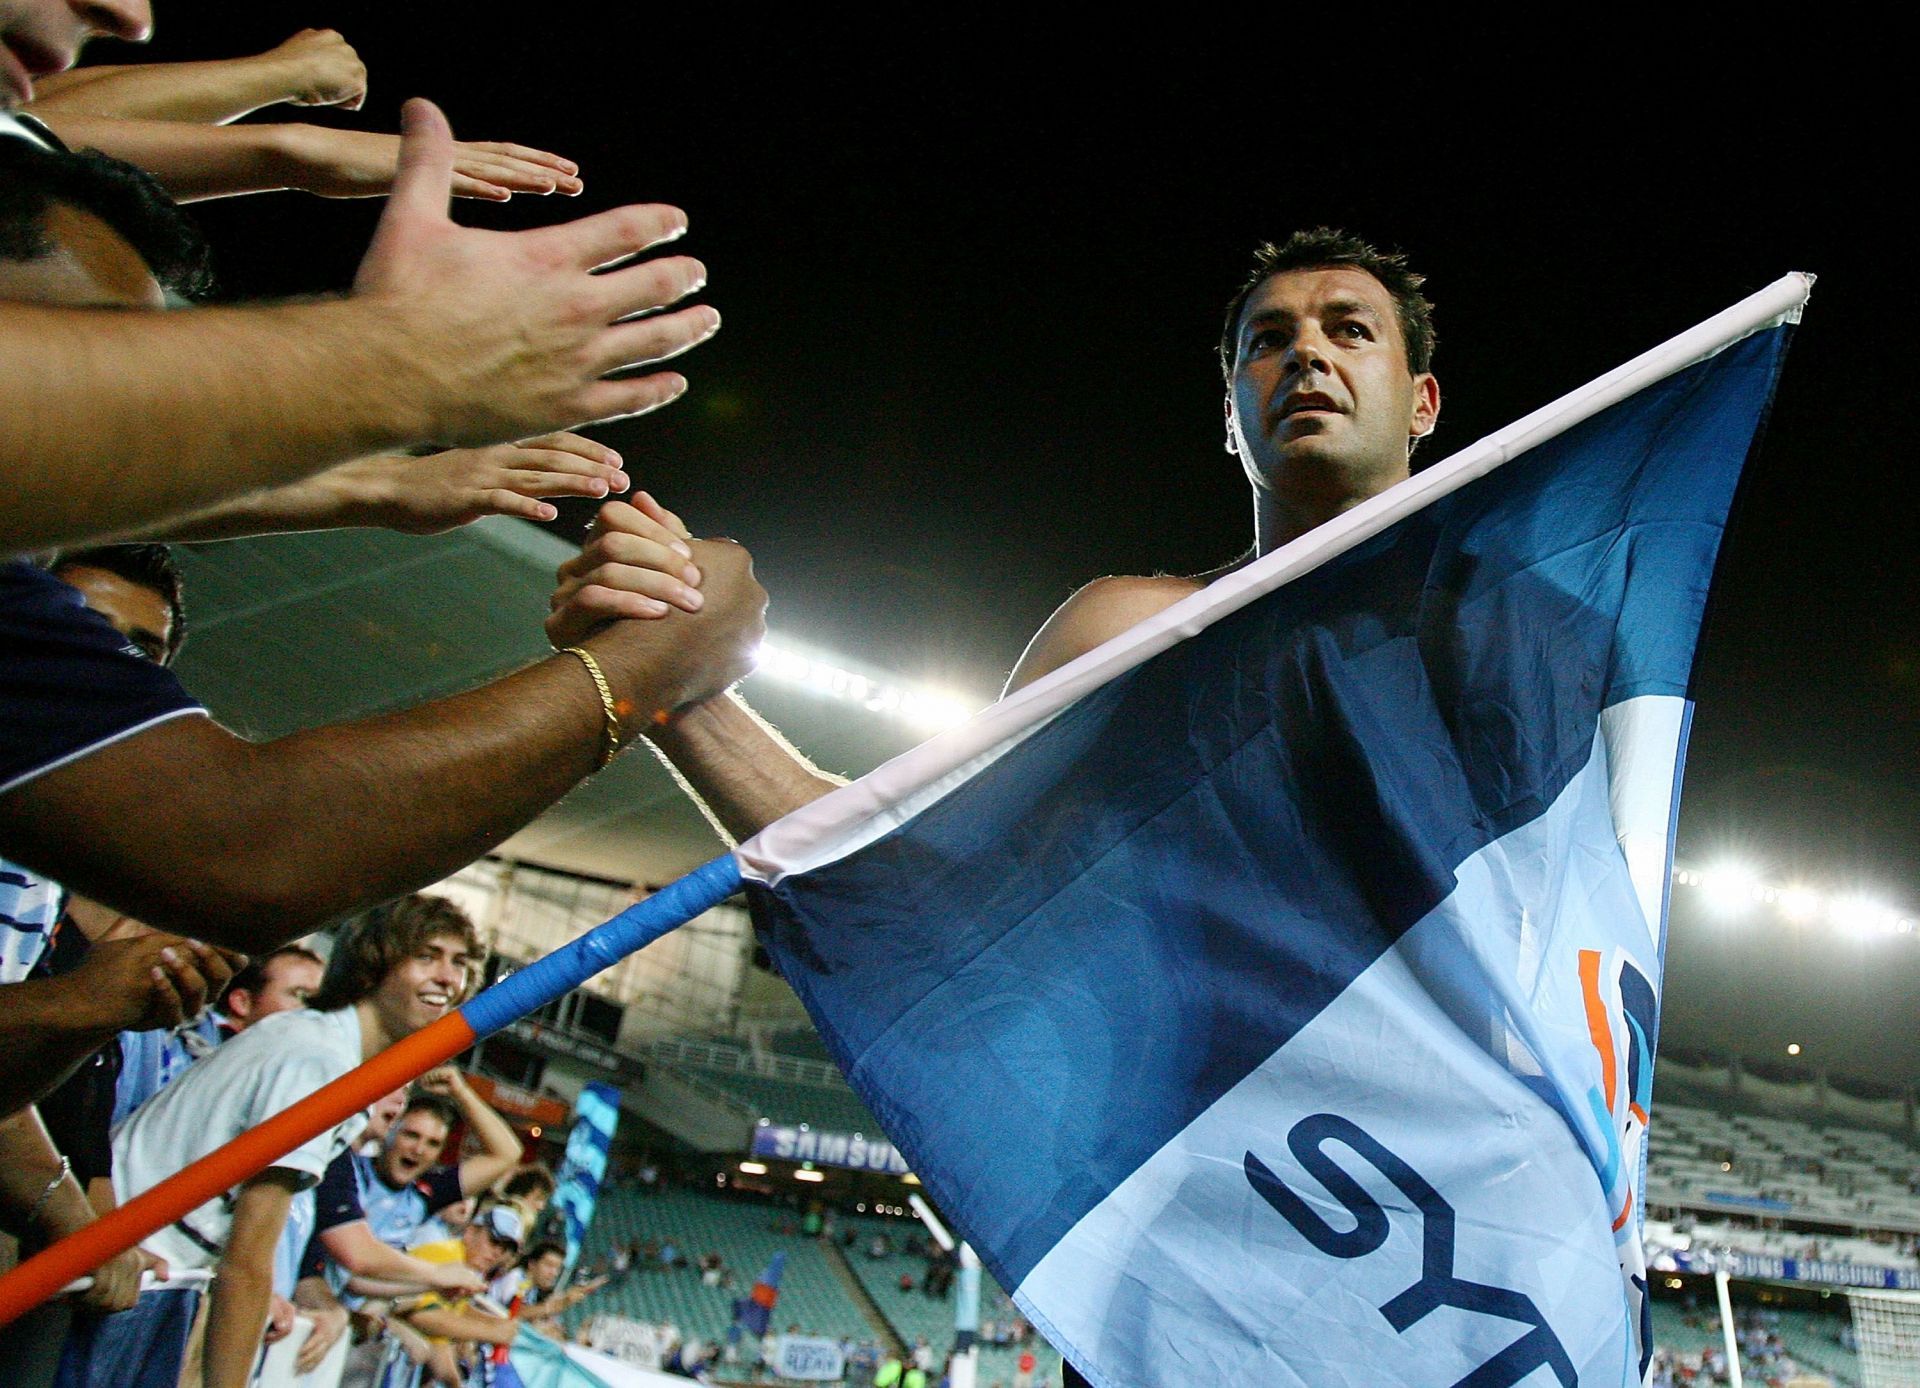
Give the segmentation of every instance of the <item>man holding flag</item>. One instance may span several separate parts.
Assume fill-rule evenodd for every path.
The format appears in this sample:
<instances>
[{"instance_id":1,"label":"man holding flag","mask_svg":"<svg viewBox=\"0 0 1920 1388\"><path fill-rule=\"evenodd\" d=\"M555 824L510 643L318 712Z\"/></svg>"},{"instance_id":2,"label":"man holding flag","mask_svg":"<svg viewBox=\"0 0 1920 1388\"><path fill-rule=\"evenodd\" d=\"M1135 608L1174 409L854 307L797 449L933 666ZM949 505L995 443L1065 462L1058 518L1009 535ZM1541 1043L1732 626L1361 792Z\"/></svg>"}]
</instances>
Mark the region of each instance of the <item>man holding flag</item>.
<instances>
[{"instance_id":1,"label":"man holding flag","mask_svg":"<svg viewBox=\"0 0 1920 1388\"><path fill-rule=\"evenodd\" d=\"M1634 395L1626 367L1556 408L1574 424L1527 419L1413 487L1408 458L1439 417L1430 310L1404 260L1324 229L1263 249L1222 335L1228 440L1254 488L1256 545L1247 562L1201 578L1107 578L1080 591L1042 628L1015 669L1009 692L1040 682L1122 632L1175 649L1112 679L1082 672L1079 699L895 802L873 776L839 816L809 810L741 848L765 941L863 1097L1032 1318L1101 1387L1164 1381L1205 1361L1218 1381L1515 1383L1544 1369L1559 1381L1639 1381L1651 1349L1636 1194L1651 1086L1667 869L1694 643L1734 481L1765 408L1797 301L1740 337L1677 354ZM732 697L720 697L650 734L729 834L751 836L835 788ZM1024 1161L981 1156L965 1133L991 1120L954 1096L994 1089L1077 1095L1051 1148ZM617 505L561 579L581 611L620 615L655 583ZM1220 1262L1266 1270L1227 1284ZM1527 1133L1495 1158L1498 1131Z\"/></svg>"},{"instance_id":2,"label":"man holding flag","mask_svg":"<svg viewBox=\"0 0 1920 1388\"><path fill-rule=\"evenodd\" d=\"M1098 1388L1192 1382L1369 1385L1643 1382L1651 1348L1638 1220L1675 807L1698 631L1732 496L1812 280L1795 274L1421 473L1404 476L1406 447L1433 424L1439 401L1386 279L1322 247L1304 263L1271 264L1230 318L1229 418L1255 481L1261 555L1165 603L1082 598L1022 660L1023 688L971 720L813 803L823 782L734 704L661 735L677 756L700 740L721 770L720 818L747 829L801 803L749 841L463 1006L405 1064L466 1046L748 884L762 940L863 1100L1028 1319ZM184 1208L215 1179L212 1156L138 1210L130 1206L0 1278L0 1318L126 1236ZM643 546L609 544L567 576L605 600L651 560ZM288 1142L391 1085L372 1065L273 1137ZM989 1141L1009 1107L1038 1116L1031 1143ZM1109 624L1123 631L1080 656L1071 651Z\"/></svg>"}]
</instances>

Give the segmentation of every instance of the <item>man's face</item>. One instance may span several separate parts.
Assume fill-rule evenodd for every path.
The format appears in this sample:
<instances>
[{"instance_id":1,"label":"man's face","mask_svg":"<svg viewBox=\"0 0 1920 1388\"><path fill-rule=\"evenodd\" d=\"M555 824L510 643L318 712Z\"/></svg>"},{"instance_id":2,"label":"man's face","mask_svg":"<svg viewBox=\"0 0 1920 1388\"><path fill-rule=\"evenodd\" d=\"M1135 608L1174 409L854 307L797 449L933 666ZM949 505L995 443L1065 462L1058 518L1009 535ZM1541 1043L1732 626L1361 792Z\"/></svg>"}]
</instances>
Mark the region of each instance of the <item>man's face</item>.
<instances>
[{"instance_id":1,"label":"man's face","mask_svg":"<svg viewBox=\"0 0 1920 1388\"><path fill-rule=\"evenodd\" d=\"M0 259L0 300L68 307L112 307L163 308L166 302L160 286L134 247L96 215L57 202L46 213L46 233L55 248L49 254L25 261Z\"/></svg>"},{"instance_id":2,"label":"man's face","mask_svg":"<svg viewBox=\"0 0 1920 1388\"><path fill-rule=\"evenodd\" d=\"M517 1246L497 1240L482 1223L468 1224L462 1236L469 1267L490 1277L507 1261L517 1253Z\"/></svg>"},{"instance_id":3,"label":"man's face","mask_svg":"<svg viewBox=\"0 0 1920 1388\"><path fill-rule=\"evenodd\" d=\"M228 1011L235 1023L243 1029L267 1016L304 1007L310 994L318 989L324 970L317 961L296 955L275 957L264 965L266 978L259 990L239 990L229 995Z\"/></svg>"},{"instance_id":4,"label":"man's face","mask_svg":"<svg viewBox=\"0 0 1920 1388\"><path fill-rule=\"evenodd\" d=\"M564 1254L549 1250L527 1266L530 1277L534 1285L543 1292L551 1292L557 1284L564 1267Z\"/></svg>"},{"instance_id":5,"label":"man's face","mask_svg":"<svg viewBox=\"0 0 1920 1388\"><path fill-rule=\"evenodd\" d=\"M395 965L369 999L390 1041L407 1036L438 1020L464 996L471 959L465 941L455 934L430 937L414 954Z\"/></svg>"},{"instance_id":6,"label":"man's face","mask_svg":"<svg viewBox=\"0 0 1920 1388\"><path fill-rule=\"evenodd\" d=\"M13 107L33 99L32 79L64 70L73 65L83 44L96 34L143 42L150 35L153 21L149 0L0 0L0 106Z\"/></svg>"},{"instance_id":7,"label":"man's face","mask_svg":"<svg viewBox=\"0 0 1920 1388\"><path fill-rule=\"evenodd\" d=\"M109 571L82 564L60 566L54 575L78 590L89 608L97 612L153 662L167 664L173 625L172 611L163 593Z\"/></svg>"},{"instance_id":8,"label":"man's face","mask_svg":"<svg viewBox=\"0 0 1920 1388\"><path fill-rule=\"evenodd\" d=\"M430 1112L416 1111L404 1115L390 1130L378 1164L381 1175L393 1186L402 1186L418 1179L436 1163L447 1140L449 1129L442 1119Z\"/></svg>"},{"instance_id":9,"label":"man's face","mask_svg":"<svg viewBox=\"0 0 1920 1388\"><path fill-rule=\"evenodd\" d=\"M1412 375L1393 298L1373 275L1349 267L1290 271L1271 276L1254 290L1243 307L1227 404L1230 442L1256 489L1274 491L1283 502L1322 507L1329 498L1363 499L1407 476L1409 441L1431 430L1439 409L1438 386L1431 374Z\"/></svg>"}]
</instances>

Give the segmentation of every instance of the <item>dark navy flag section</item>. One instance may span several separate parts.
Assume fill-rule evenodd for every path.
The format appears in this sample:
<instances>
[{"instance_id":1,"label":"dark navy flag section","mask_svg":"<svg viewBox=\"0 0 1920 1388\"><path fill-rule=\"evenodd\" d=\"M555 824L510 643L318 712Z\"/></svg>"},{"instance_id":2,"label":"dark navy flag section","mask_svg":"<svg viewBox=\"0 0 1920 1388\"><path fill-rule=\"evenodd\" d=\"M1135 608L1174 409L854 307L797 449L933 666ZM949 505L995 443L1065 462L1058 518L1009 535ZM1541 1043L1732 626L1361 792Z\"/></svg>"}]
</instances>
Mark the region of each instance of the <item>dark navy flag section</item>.
<instances>
[{"instance_id":1,"label":"dark navy flag section","mask_svg":"<svg viewBox=\"0 0 1920 1388\"><path fill-rule=\"evenodd\" d=\"M1273 1246L1300 1277L1400 1249L1410 1258L1378 1286L1340 1283L1346 1316L1427 1356L1428 1382L1570 1382L1597 1361L1632 1378L1642 1345L1556 1332L1553 1289L1521 1290L1524 1246L1477 1256L1457 1186L1502 1174L1412 1157L1438 1123L1452 1152L1535 1122L1589 1172L1543 1220L1594 1226L1603 1252L1638 1221L1630 1205L1652 1053L1662 898L1635 893L1606 804L1632 751L1608 717L1670 706L1661 814L1670 810L1695 642L1734 487L1771 393L1789 328L1758 331L1509 461L1084 697L903 826L843 858L751 891L762 937L866 1103L988 1265L1098 1384L1145 1382L1148 1371L1240 1382L1250 1362L1227 1343L1261 1321L1192 1269L1176 1251L1190 1240L1229 1272ZM1550 937L1567 958L1565 992L1526 953L1566 883L1534 899L1515 865L1568 857L1570 840L1596 864L1580 911L1606 901L1613 915ZM1418 1136L1367 1119L1366 1085L1384 1067L1440 1098ZM1471 886L1472 918L1498 919L1500 967L1470 968L1472 922L1424 968L1415 928L1465 908ZM1337 1372L1268 1345L1261 1382L1399 1382L1375 1360ZM1631 1257L1622 1251L1603 1312L1638 1340ZM1094 1306L1061 1306L1066 1259L1112 1294ZM1143 1244L1101 1232L1103 1219L1156 1230ZM1288 1097L1323 1087L1330 1100L1294 1114ZM1441 1343L1468 1346L1455 1371L1430 1357ZM1244 1129L1196 1144L1231 1111ZM1189 1174L1154 1174L1184 1150ZM1401 1035L1400 1017L1437 1018Z\"/></svg>"}]
</instances>

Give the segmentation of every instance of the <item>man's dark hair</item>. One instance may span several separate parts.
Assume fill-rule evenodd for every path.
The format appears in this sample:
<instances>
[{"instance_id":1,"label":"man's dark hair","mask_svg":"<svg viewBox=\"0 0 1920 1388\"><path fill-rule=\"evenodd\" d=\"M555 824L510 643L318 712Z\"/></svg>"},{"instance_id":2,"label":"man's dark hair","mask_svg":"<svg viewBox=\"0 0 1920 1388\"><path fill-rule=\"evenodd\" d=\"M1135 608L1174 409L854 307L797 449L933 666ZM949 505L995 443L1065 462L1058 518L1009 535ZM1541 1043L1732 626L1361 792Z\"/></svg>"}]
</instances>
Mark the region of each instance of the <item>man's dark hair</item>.
<instances>
[{"instance_id":1,"label":"man's dark hair","mask_svg":"<svg viewBox=\"0 0 1920 1388\"><path fill-rule=\"evenodd\" d=\"M563 1244L558 1241L550 1239L543 1239L531 1245L525 1252L522 1258L522 1265L529 1265L550 1254L558 1254L564 1259L566 1250Z\"/></svg>"},{"instance_id":2,"label":"man's dark hair","mask_svg":"<svg viewBox=\"0 0 1920 1388\"><path fill-rule=\"evenodd\" d=\"M507 1178L501 1189L502 1196L509 1200L514 1200L539 1190L550 1198L558 1186L553 1172L543 1164L535 1163L520 1168Z\"/></svg>"},{"instance_id":3,"label":"man's dark hair","mask_svg":"<svg viewBox=\"0 0 1920 1388\"><path fill-rule=\"evenodd\" d=\"M309 1000L310 1007L327 1012L354 1005L372 995L395 967L441 935L461 938L469 956L467 987L454 1002L460 1002L480 975L485 952L473 922L460 907L447 898L415 893L377 907L344 928L337 938L322 985Z\"/></svg>"},{"instance_id":4,"label":"man's dark hair","mask_svg":"<svg viewBox=\"0 0 1920 1388\"><path fill-rule=\"evenodd\" d=\"M170 665L186 639L187 627L181 576L171 548L159 543L130 543L92 547L59 553L48 567L56 576L66 567L90 567L111 573L131 583L157 592L166 602L171 620L167 646L163 663ZM0 189L0 198L4 198L4 189Z\"/></svg>"},{"instance_id":5,"label":"man's dark hair","mask_svg":"<svg viewBox=\"0 0 1920 1388\"><path fill-rule=\"evenodd\" d=\"M324 967L326 961L316 952L301 945L287 945L274 950L266 955L251 959L242 969L233 975L221 996L219 1005L224 1009L228 998L237 990L257 994L268 982L268 967L276 960L284 958L300 958Z\"/></svg>"},{"instance_id":6,"label":"man's dark hair","mask_svg":"<svg viewBox=\"0 0 1920 1388\"><path fill-rule=\"evenodd\" d=\"M1333 228L1323 227L1294 232L1285 242L1263 244L1255 251L1253 272L1228 304L1219 352L1224 375L1230 378L1237 356L1237 341L1246 301L1259 286L1274 275L1297 270L1352 268L1372 275L1393 297L1410 370L1415 376L1429 371L1436 343L1431 304L1421 292L1425 277L1410 270L1405 254L1382 252L1365 240Z\"/></svg>"},{"instance_id":7,"label":"man's dark hair","mask_svg":"<svg viewBox=\"0 0 1920 1388\"><path fill-rule=\"evenodd\" d=\"M461 1116L458 1107L449 1099L441 1095L423 1092L410 1097L408 1104L396 1121L395 1126L413 1113L423 1112L440 1119L450 1133L459 1123Z\"/></svg>"},{"instance_id":8,"label":"man's dark hair","mask_svg":"<svg viewBox=\"0 0 1920 1388\"><path fill-rule=\"evenodd\" d=\"M23 138L0 137L0 260L33 261L57 250L48 228L48 213L56 203L95 215L129 243L163 287L188 300L206 296L212 285L208 247L194 224L155 179L142 170L94 150L54 151Z\"/></svg>"}]
</instances>

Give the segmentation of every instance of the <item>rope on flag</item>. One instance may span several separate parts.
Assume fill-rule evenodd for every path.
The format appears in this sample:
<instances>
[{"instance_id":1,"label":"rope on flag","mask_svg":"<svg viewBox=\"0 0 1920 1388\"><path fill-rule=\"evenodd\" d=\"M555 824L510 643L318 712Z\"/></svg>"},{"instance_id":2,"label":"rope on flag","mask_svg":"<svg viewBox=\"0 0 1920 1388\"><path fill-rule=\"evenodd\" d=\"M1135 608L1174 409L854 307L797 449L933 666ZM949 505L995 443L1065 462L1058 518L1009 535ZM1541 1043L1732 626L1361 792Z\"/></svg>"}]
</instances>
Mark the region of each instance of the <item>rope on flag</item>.
<instances>
[{"instance_id":1,"label":"rope on flag","mask_svg":"<svg viewBox=\"0 0 1920 1388\"><path fill-rule=\"evenodd\" d=\"M584 935L480 993L456 1011L380 1053L352 1071L0 1277L0 1325L6 1325L122 1251L263 1170L291 1150L523 1016L555 1000L598 973L735 894L741 883L738 866L730 855L713 860Z\"/></svg>"}]
</instances>

